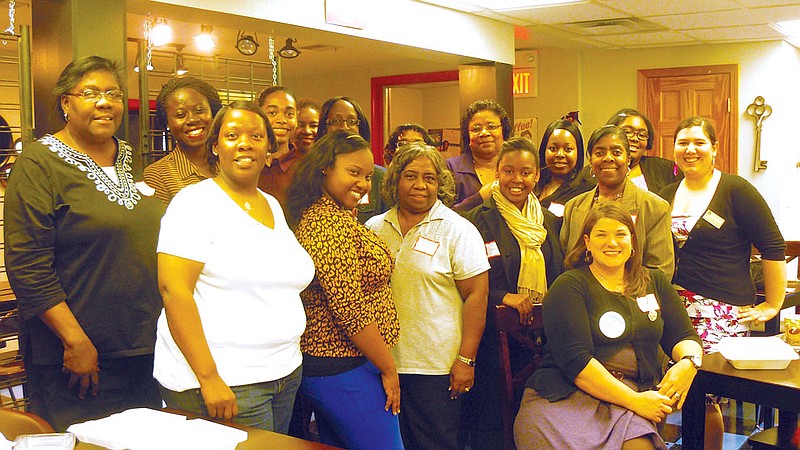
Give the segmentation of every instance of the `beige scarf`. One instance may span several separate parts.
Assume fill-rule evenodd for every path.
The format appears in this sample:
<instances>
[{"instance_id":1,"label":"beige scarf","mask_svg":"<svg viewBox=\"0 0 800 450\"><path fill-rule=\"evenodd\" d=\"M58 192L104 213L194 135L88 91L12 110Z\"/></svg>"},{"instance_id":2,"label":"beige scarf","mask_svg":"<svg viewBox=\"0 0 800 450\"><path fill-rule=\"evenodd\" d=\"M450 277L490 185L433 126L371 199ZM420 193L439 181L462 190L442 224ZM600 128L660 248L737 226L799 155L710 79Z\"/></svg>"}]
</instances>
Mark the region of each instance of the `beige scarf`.
<instances>
[{"instance_id":1,"label":"beige scarf","mask_svg":"<svg viewBox=\"0 0 800 450\"><path fill-rule=\"evenodd\" d=\"M521 251L521 262L518 280L518 293L527 294L534 300L540 301L547 289L546 267L541 247L545 240L547 232L543 225L543 215L540 204L535 195L531 191L522 210L521 211L500 192L498 181L495 181L492 186L492 196L498 209L518 243Z\"/></svg>"}]
</instances>

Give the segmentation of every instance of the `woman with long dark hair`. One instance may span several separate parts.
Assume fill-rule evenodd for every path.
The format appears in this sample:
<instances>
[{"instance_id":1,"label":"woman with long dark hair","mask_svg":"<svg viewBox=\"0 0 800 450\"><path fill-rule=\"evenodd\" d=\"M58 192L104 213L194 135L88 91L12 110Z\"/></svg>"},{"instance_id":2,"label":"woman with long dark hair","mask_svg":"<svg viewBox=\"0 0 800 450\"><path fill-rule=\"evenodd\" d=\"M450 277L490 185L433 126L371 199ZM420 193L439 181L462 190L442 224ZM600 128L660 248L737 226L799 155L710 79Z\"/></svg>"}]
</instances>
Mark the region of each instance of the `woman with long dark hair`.
<instances>
[{"instance_id":1,"label":"woman with long dark hair","mask_svg":"<svg viewBox=\"0 0 800 450\"><path fill-rule=\"evenodd\" d=\"M681 408L702 359L700 342L670 281L661 271L643 267L636 254L641 248L635 227L628 211L615 202L606 202L590 210L581 228L581 238L577 246L567 257L568 270L555 281L544 298L542 311L546 340L542 362L527 383L514 429L517 449L555 448L564 449L585 449L618 448L623 449L667 448L655 428L674 410ZM676 363L663 375L659 347Z\"/></svg>"},{"instance_id":2,"label":"woman with long dark hair","mask_svg":"<svg viewBox=\"0 0 800 450\"><path fill-rule=\"evenodd\" d=\"M396 366L390 350L399 340L399 325L389 283L394 266L391 254L385 243L356 219L352 212L372 185L373 161L368 142L359 135L337 130L322 136L300 162L287 194L287 208L294 224L297 239L312 257L316 270L315 279L301 294L308 322L300 343L305 363L301 393L312 403L322 443L353 449L402 449L398 417L400 409L400 385Z\"/></svg>"}]
</instances>

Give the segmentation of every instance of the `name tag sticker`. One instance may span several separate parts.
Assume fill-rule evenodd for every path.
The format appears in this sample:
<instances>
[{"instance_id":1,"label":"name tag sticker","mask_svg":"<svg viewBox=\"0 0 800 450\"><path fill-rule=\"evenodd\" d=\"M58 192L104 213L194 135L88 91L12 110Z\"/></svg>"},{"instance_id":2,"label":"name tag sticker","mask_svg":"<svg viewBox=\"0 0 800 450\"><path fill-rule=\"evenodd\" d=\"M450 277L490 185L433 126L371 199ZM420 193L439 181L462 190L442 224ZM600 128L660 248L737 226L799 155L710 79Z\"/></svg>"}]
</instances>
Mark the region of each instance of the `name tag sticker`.
<instances>
[{"instance_id":1,"label":"name tag sticker","mask_svg":"<svg viewBox=\"0 0 800 450\"><path fill-rule=\"evenodd\" d=\"M438 249L440 243L424 237L423 236L419 236L413 247L414 250L430 256L434 255Z\"/></svg>"},{"instance_id":2,"label":"name tag sticker","mask_svg":"<svg viewBox=\"0 0 800 450\"><path fill-rule=\"evenodd\" d=\"M646 294L646 296L637 298L636 300L639 307L642 312L656 311L660 309L657 299L653 293Z\"/></svg>"},{"instance_id":3,"label":"name tag sticker","mask_svg":"<svg viewBox=\"0 0 800 450\"><path fill-rule=\"evenodd\" d=\"M726 220L724 219L711 210L709 208L702 217L702 218L716 228L719 229L722 227Z\"/></svg>"},{"instance_id":4,"label":"name tag sticker","mask_svg":"<svg viewBox=\"0 0 800 450\"><path fill-rule=\"evenodd\" d=\"M548 210L556 216L559 217L563 217L564 213L565 207L564 205L556 202L552 202L548 208Z\"/></svg>"},{"instance_id":5,"label":"name tag sticker","mask_svg":"<svg viewBox=\"0 0 800 450\"><path fill-rule=\"evenodd\" d=\"M495 257L501 255L497 244L496 241L485 242L485 247L488 259L489 258Z\"/></svg>"}]
</instances>

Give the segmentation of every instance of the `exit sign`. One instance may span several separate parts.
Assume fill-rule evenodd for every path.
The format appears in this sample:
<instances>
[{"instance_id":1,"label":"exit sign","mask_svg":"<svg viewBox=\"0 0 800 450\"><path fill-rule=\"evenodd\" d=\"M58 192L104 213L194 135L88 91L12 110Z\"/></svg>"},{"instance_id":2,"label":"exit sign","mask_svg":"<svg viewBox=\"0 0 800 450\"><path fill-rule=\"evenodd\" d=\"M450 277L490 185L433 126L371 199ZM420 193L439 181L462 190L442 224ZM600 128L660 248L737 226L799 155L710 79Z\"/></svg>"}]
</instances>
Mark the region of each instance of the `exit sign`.
<instances>
[{"instance_id":1,"label":"exit sign","mask_svg":"<svg viewBox=\"0 0 800 450\"><path fill-rule=\"evenodd\" d=\"M526 68L515 68L513 71L513 97L515 98L538 97L538 91L537 68L524 67Z\"/></svg>"},{"instance_id":2,"label":"exit sign","mask_svg":"<svg viewBox=\"0 0 800 450\"><path fill-rule=\"evenodd\" d=\"M529 49L515 52L515 58L516 62L513 71L513 98L523 98L538 97L538 62L539 58L537 50Z\"/></svg>"}]
</instances>

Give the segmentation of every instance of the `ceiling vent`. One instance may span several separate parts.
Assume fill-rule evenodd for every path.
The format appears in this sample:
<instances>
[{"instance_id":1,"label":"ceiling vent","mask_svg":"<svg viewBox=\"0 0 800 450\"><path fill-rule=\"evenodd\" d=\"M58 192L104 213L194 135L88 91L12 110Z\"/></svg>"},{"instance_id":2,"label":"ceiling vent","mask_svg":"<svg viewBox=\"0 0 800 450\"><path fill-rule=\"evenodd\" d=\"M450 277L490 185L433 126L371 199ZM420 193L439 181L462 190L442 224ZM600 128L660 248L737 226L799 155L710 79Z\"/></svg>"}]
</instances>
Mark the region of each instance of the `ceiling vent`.
<instances>
[{"instance_id":1,"label":"ceiling vent","mask_svg":"<svg viewBox=\"0 0 800 450\"><path fill-rule=\"evenodd\" d=\"M629 18L606 19L567 23L561 25L566 30L583 35L597 35L628 34L649 31L655 31L664 29L660 25L644 20L633 17Z\"/></svg>"}]
</instances>

